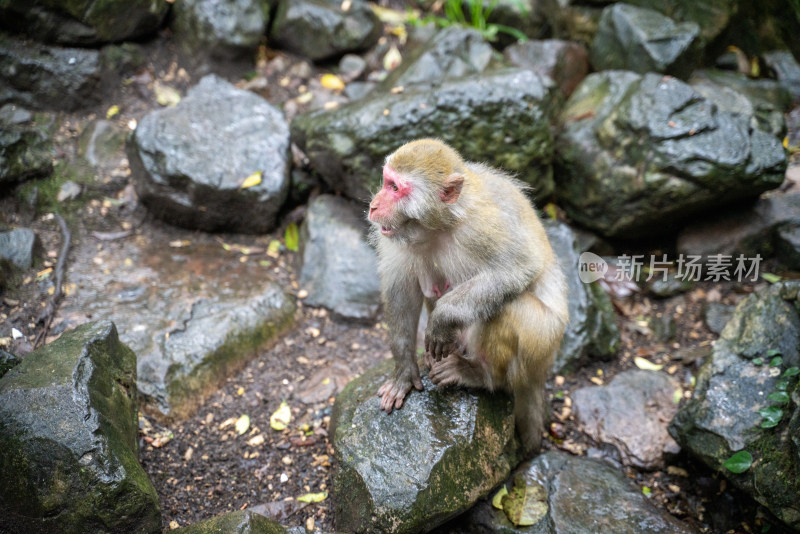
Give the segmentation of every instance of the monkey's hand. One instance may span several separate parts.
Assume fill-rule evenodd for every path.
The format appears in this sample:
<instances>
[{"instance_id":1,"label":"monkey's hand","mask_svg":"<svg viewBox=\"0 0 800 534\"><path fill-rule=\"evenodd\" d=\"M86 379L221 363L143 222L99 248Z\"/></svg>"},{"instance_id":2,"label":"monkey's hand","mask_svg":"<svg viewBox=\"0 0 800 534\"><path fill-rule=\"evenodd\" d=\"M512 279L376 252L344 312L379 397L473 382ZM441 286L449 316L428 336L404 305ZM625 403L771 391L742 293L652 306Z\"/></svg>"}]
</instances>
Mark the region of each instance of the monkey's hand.
<instances>
[{"instance_id":1,"label":"monkey's hand","mask_svg":"<svg viewBox=\"0 0 800 534\"><path fill-rule=\"evenodd\" d=\"M423 391L423 385L419 374L419 370L416 364L397 369L394 377L382 385L376 394L381 397L381 410L391 413L393 409L398 409L402 407L405 398L410 391L412 386L419 391Z\"/></svg>"},{"instance_id":2,"label":"monkey's hand","mask_svg":"<svg viewBox=\"0 0 800 534\"><path fill-rule=\"evenodd\" d=\"M432 321L426 330L425 337L425 347L426 355L430 355L436 362L450 354L459 351L459 346L457 336L457 329L453 327L437 327Z\"/></svg>"}]
</instances>

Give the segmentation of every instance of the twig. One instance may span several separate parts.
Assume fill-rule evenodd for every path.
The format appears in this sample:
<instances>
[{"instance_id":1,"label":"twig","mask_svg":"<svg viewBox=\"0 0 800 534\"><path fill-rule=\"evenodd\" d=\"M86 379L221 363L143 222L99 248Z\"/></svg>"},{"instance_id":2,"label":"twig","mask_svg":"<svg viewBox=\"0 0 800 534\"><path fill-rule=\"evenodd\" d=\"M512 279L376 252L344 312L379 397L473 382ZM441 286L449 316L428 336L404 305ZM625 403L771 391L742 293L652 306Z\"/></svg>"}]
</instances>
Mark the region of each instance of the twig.
<instances>
[{"instance_id":1,"label":"twig","mask_svg":"<svg viewBox=\"0 0 800 534\"><path fill-rule=\"evenodd\" d=\"M43 327L38 333L34 344L34 348L41 346L46 338L59 303L63 295L63 283L66 260L70 245L71 239L71 234L65 221L60 214L54 214L57 220L61 229L62 235L62 246L55 269L55 289L53 294L40 314L39 313L38 322L43 323Z\"/></svg>"}]
</instances>

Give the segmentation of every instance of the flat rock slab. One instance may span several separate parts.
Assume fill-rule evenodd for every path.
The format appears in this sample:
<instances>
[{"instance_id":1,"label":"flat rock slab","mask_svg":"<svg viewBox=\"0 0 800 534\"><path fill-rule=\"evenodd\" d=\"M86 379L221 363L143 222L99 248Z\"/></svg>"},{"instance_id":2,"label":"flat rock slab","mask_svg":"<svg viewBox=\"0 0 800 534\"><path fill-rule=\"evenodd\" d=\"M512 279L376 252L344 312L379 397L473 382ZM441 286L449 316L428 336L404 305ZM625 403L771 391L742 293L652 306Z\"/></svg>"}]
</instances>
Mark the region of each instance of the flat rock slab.
<instances>
[{"instance_id":1,"label":"flat rock slab","mask_svg":"<svg viewBox=\"0 0 800 534\"><path fill-rule=\"evenodd\" d=\"M77 533L159 532L161 524L158 495L137 459L136 355L120 342L114 325L109 321L98 321L65 333L57 340L33 352L0 379L0 511L0 532L50 532Z\"/></svg>"},{"instance_id":2,"label":"flat rock slab","mask_svg":"<svg viewBox=\"0 0 800 534\"><path fill-rule=\"evenodd\" d=\"M581 388L573 393L573 410L581 430L596 441L611 444L617 448L624 464L646 469L654 469L662 466L664 453L678 453L679 447L668 433L667 426L679 408L674 401L674 394L678 387L668 375L658 372L639 370L632 370L619 374L607 385Z\"/></svg>"},{"instance_id":3,"label":"flat rock slab","mask_svg":"<svg viewBox=\"0 0 800 534\"><path fill-rule=\"evenodd\" d=\"M514 436L513 401L508 395L483 393L457 388L437 388L424 376L424 392L412 391L402 408L388 415L380 410L377 388L393 374L393 362L387 360L350 383L337 398L333 415L333 440L338 467L334 475L332 496L337 530L344 532L424 532L466 510L508 476L518 459L518 443Z\"/></svg>"},{"instance_id":4,"label":"flat rock slab","mask_svg":"<svg viewBox=\"0 0 800 534\"><path fill-rule=\"evenodd\" d=\"M515 479L544 488L547 515L534 525L527 527L516 527L508 520L503 511L493 508L489 502L483 502L457 523L454 532L480 532L514 534L534 533L541 534L596 534L603 533L626 534L687 534L695 532L691 527L652 505L637 486L627 479L623 473L603 461L574 456L558 451L550 451L523 465L518 469Z\"/></svg>"},{"instance_id":5,"label":"flat rock slab","mask_svg":"<svg viewBox=\"0 0 800 534\"><path fill-rule=\"evenodd\" d=\"M283 534L287 532L285 528L273 520L250 511L246 510L229 513L199 522L174 531L179 534Z\"/></svg>"},{"instance_id":6,"label":"flat rock slab","mask_svg":"<svg viewBox=\"0 0 800 534\"><path fill-rule=\"evenodd\" d=\"M170 237L153 227L137 235L107 244L98 251L98 240L90 237L79 246L89 248L75 254L77 258L90 258L72 265L66 281L74 289L65 299L54 324L71 325L81 324L90 318L113 318L122 338L138 355L138 387L150 409L164 417L181 419L187 417L229 376L242 367L261 347L292 322L296 304L267 274L267 269L253 259L244 263L211 240L178 248L170 246Z\"/></svg>"}]
</instances>

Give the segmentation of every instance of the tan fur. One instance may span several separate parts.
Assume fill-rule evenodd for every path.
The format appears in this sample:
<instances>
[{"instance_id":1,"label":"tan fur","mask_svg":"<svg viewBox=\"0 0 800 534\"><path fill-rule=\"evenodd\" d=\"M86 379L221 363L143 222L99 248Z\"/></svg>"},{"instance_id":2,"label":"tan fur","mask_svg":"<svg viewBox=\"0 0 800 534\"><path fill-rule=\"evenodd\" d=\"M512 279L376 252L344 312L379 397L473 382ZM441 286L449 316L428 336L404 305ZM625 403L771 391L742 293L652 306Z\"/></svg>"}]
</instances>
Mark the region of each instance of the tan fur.
<instances>
[{"instance_id":1,"label":"tan fur","mask_svg":"<svg viewBox=\"0 0 800 534\"><path fill-rule=\"evenodd\" d=\"M422 389L412 343L423 297L431 311L426 336L426 360L432 381L440 386L458 385L508 391L514 394L516 422L525 450L538 451L547 410L543 386L568 319L565 282L540 221L525 194L525 186L501 172L479 164L465 162L453 149L437 140L420 140L405 145L387 158L386 164L413 185L413 192L394 206L392 215L384 220L372 220L378 225L392 225L391 237L373 234L378 250L385 308L396 364L395 377L380 388L381 407L388 412L401 406L411 387Z\"/></svg>"}]
</instances>

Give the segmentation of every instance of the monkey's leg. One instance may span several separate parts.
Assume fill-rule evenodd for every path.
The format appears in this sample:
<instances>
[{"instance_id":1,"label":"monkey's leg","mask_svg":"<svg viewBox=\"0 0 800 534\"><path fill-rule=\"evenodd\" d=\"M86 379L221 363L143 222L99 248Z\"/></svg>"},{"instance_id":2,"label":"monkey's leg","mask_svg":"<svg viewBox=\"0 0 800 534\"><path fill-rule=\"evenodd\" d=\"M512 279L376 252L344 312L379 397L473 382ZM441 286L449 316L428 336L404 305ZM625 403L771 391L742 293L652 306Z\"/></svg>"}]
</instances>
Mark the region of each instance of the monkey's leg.
<instances>
[{"instance_id":1,"label":"monkey's leg","mask_svg":"<svg viewBox=\"0 0 800 534\"><path fill-rule=\"evenodd\" d=\"M501 375L494 369L493 362L502 359L507 355L513 355L513 349L506 344L502 346L494 346L494 353L490 356L484 352L480 342L486 331L486 325L478 324L470 327L467 331L460 333L456 351L449 354L444 358L434 362L429 375L432 381L438 386L458 385L468 387L478 387L494 391L496 385L502 385L505 366L501 371ZM498 352L503 355L498 357Z\"/></svg>"}]
</instances>

